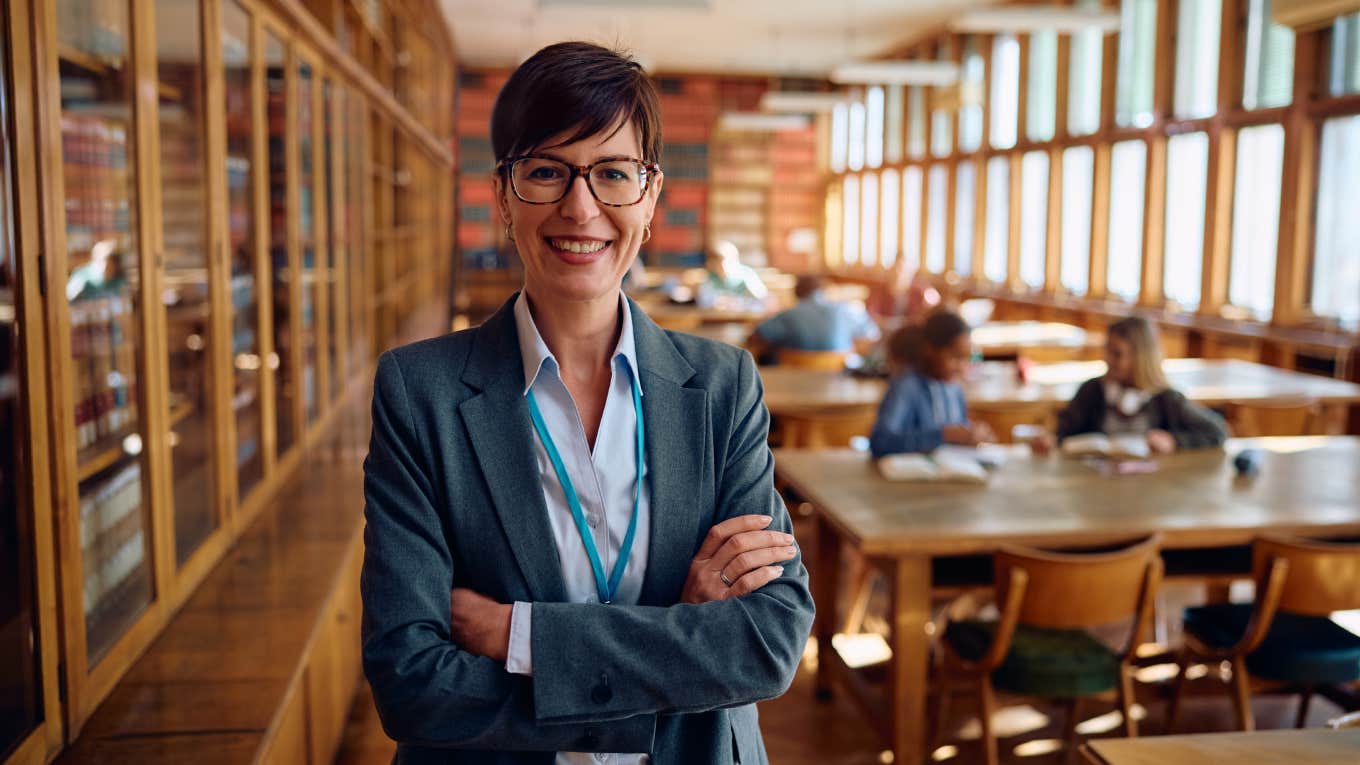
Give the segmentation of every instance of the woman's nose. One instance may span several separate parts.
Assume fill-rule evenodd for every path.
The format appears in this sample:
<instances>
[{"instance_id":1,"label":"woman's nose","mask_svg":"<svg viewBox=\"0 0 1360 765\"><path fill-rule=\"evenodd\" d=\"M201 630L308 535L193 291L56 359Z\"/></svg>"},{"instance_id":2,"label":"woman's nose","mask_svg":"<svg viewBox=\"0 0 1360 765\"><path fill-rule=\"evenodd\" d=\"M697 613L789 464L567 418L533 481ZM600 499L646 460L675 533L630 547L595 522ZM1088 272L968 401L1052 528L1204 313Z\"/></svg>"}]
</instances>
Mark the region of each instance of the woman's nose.
<instances>
[{"instance_id":1,"label":"woman's nose","mask_svg":"<svg viewBox=\"0 0 1360 765\"><path fill-rule=\"evenodd\" d=\"M559 204L560 215L565 218L579 223L587 221L600 214L600 210L584 176L578 176L572 180L566 194Z\"/></svg>"}]
</instances>

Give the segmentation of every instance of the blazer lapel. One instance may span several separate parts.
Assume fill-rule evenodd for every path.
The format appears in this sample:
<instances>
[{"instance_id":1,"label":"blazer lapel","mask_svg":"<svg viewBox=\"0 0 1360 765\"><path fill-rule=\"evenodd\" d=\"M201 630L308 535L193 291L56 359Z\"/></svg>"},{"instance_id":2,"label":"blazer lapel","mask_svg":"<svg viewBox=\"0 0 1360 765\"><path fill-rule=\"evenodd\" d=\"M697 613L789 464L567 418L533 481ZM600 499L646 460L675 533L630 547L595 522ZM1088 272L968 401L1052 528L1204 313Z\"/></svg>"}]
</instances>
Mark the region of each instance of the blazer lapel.
<instances>
[{"instance_id":1,"label":"blazer lapel","mask_svg":"<svg viewBox=\"0 0 1360 765\"><path fill-rule=\"evenodd\" d=\"M565 602L566 590L543 495L537 463L533 455L528 407L522 394L524 378L512 308L514 297L480 327L463 375L464 382L483 391L458 407L512 552L535 601Z\"/></svg>"},{"instance_id":2,"label":"blazer lapel","mask_svg":"<svg viewBox=\"0 0 1360 765\"><path fill-rule=\"evenodd\" d=\"M675 602L684 584L699 533L700 509L706 505L707 484L703 479L708 453L708 400L704 390L683 387L695 372L664 332L630 300L643 393L642 400L646 431L651 529L648 563L639 602L644 605L667 605Z\"/></svg>"}]
</instances>

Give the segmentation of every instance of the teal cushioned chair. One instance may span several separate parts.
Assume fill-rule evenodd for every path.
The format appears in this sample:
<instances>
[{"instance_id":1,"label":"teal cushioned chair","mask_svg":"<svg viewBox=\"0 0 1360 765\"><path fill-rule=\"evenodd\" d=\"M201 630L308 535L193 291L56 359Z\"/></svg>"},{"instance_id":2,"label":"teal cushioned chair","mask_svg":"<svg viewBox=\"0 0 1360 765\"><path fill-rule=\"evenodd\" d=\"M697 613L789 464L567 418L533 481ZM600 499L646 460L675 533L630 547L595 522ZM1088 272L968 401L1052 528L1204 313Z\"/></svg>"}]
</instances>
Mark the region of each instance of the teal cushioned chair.
<instances>
[{"instance_id":1,"label":"teal cushioned chair","mask_svg":"<svg viewBox=\"0 0 1360 765\"><path fill-rule=\"evenodd\" d=\"M1162 569L1158 549L1160 537L1156 534L1115 550L1092 553L1059 553L1009 547L996 552L994 563L1000 619L990 622L971 620L948 623L937 658L937 696L933 711L936 722L936 745L947 719L949 697L955 686L976 685L981 704L982 737L988 765L998 762L997 745L991 726L995 688L1018 695L1070 701L1065 737L1070 751L1075 734L1076 699L1114 691L1123 714L1126 735L1136 736L1136 725L1131 715L1133 663L1141 638L1151 621L1152 606ZM1133 622L1124 650L1113 651L1087 631L1092 628L1126 620Z\"/></svg>"}]
</instances>

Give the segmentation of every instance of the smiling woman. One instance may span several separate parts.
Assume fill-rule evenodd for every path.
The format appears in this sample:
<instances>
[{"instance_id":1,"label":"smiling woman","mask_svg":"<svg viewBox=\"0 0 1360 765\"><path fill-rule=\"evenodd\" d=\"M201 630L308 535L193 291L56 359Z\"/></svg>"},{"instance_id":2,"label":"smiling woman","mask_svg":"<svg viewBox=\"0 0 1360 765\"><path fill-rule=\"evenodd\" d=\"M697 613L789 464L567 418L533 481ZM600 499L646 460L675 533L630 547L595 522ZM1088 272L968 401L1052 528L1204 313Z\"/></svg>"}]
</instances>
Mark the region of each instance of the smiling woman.
<instances>
[{"instance_id":1,"label":"smiling woman","mask_svg":"<svg viewBox=\"0 0 1360 765\"><path fill-rule=\"evenodd\" d=\"M579 763L607 751L623 764L766 762L754 702L779 695L790 685L812 623L813 605L787 512L773 485L767 416L751 356L724 343L662 330L621 293L621 280L647 238L662 182L659 104L653 84L636 61L587 43L561 43L539 51L514 72L497 99L492 120L497 205L524 266L524 289L479 327L388 352L380 359L373 402L374 427L365 473L367 531L364 571L364 665L380 715L404 762Z\"/></svg>"}]
</instances>

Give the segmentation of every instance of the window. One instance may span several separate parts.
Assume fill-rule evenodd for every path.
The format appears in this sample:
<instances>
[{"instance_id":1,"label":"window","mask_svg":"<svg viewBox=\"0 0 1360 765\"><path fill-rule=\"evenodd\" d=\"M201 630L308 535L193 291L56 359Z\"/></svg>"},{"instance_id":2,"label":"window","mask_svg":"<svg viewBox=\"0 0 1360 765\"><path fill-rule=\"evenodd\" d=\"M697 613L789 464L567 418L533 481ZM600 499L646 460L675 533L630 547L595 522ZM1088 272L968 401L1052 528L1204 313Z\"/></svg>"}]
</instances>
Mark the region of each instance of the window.
<instances>
[{"instance_id":1,"label":"window","mask_svg":"<svg viewBox=\"0 0 1360 765\"><path fill-rule=\"evenodd\" d=\"M914 270L920 266L921 260L920 244L921 240L923 173L920 167L913 166L905 169L902 175L902 201L903 239L901 251L909 269Z\"/></svg>"},{"instance_id":2,"label":"window","mask_svg":"<svg viewBox=\"0 0 1360 765\"><path fill-rule=\"evenodd\" d=\"M1243 46L1244 66L1243 93L1243 107L1248 110L1288 105L1292 100L1293 61L1294 55L1294 35L1293 30L1273 23L1271 13L1271 0L1249 0L1246 34Z\"/></svg>"},{"instance_id":3,"label":"window","mask_svg":"<svg viewBox=\"0 0 1360 765\"><path fill-rule=\"evenodd\" d=\"M858 101L850 103L848 123L849 144L847 165L850 170L857 171L864 167L866 148L866 110L863 102Z\"/></svg>"},{"instance_id":4,"label":"window","mask_svg":"<svg viewBox=\"0 0 1360 765\"><path fill-rule=\"evenodd\" d=\"M1331 49L1328 70L1328 90L1331 95L1337 96L1360 92L1360 12L1336 19L1332 30Z\"/></svg>"},{"instance_id":5,"label":"window","mask_svg":"<svg viewBox=\"0 0 1360 765\"><path fill-rule=\"evenodd\" d=\"M1269 319L1273 307L1284 137L1284 131L1281 125L1263 125L1241 129L1237 138L1237 155L1250 161L1237 161L1235 172L1229 300L1231 304L1249 310L1256 318Z\"/></svg>"},{"instance_id":6,"label":"window","mask_svg":"<svg viewBox=\"0 0 1360 765\"><path fill-rule=\"evenodd\" d=\"M928 211L926 246L926 268L933 273L943 273L946 269L946 242L948 175L948 167L937 164L929 169Z\"/></svg>"},{"instance_id":7,"label":"window","mask_svg":"<svg viewBox=\"0 0 1360 765\"><path fill-rule=\"evenodd\" d=\"M1058 42L1056 32L1047 30L1033 33L1029 38L1029 50L1028 88L1026 110L1026 137L1032 141L1048 141L1054 137L1056 126L1056 98Z\"/></svg>"},{"instance_id":8,"label":"window","mask_svg":"<svg viewBox=\"0 0 1360 765\"><path fill-rule=\"evenodd\" d=\"M1322 126L1313 271L1312 310L1318 315L1337 318L1348 328L1360 327L1360 257L1356 256L1355 243L1360 240L1360 217L1355 214L1360 208L1360 114L1329 119Z\"/></svg>"},{"instance_id":9,"label":"window","mask_svg":"<svg viewBox=\"0 0 1360 765\"><path fill-rule=\"evenodd\" d=\"M1175 86L1173 110L1175 115L1182 118L1198 118L1210 116L1217 110L1217 95L1220 19L1222 0L1179 0L1178 9L1175 61Z\"/></svg>"},{"instance_id":10,"label":"window","mask_svg":"<svg viewBox=\"0 0 1360 765\"><path fill-rule=\"evenodd\" d=\"M1021 191L1020 276L1024 284L1035 289L1042 288L1045 280L1046 260L1049 164L1048 153L1041 151L1034 151L1023 154L1021 168Z\"/></svg>"},{"instance_id":11,"label":"window","mask_svg":"<svg viewBox=\"0 0 1360 765\"><path fill-rule=\"evenodd\" d=\"M867 129L865 163L869 167L880 167L883 159L884 125L884 89L880 86L873 86L868 88L866 95L866 111Z\"/></svg>"},{"instance_id":12,"label":"window","mask_svg":"<svg viewBox=\"0 0 1360 765\"><path fill-rule=\"evenodd\" d=\"M874 173L865 173L861 178L862 185L861 208L861 224L860 247L858 261L861 265L868 266L875 264L877 260L877 246L880 235L879 224L878 174Z\"/></svg>"},{"instance_id":13,"label":"window","mask_svg":"<svg viewBox=\"0 0 1360 765\"><path fill-rule=\"evenodd\" d=\"M1158 0L1122 0L1121 19L1118 41L1118 67L1116 85L1116 124L1120 126L1146 127L1152 123L1156 45L1156 8Z\"/></svg>"},{"instance_id":14,"label":"window","mask_svg":"<svg viewBox=\"0 0 1360 765\"><path fill-rule=\"evenodd\" d=\"M841 261L847 265L859 262L859 240L860 226L859 221L860 199L860 182L858 176L845 176L843 180L842 199L842 220L843 228Z\"/></svg>"},{"instance_id":15,"label":"window","mask_svg":"<svg viewBox=\"0 0 1360 765\"><path fill-rule=\"evenodd\" d=\"M1006 281L1008 267L1009 227L1009 159L1005 155L989 158L987 165L984 258L984 274L990 281L1001 282Z\"/></svg>"},{"instance_id":16,"label":"window","mask_svg":"<svg viewBox=\"0 0 1360 765\"><path fill-rule=\"evenodd\" d=\"M833 107L831 125L830 142L831 146L830 163L831 170L838 173L846 170L848 151L848 114L849 108L847 104L838 104Z\"/></svg>"},{"instance_id":17,"label":"window","mask_svg":"<svg viewBox=\"0 0 1360 765\"><path fill-rule=\"evenodd\" d=\"M943 108L937 108L931 111L931 155L938 158L947 157L952 152L953 144L952 136L953 116L952 112ZM945 97L937 94L937 99Z\"/></svg>"},{"instance_id":18,"label":"window","mask_svg":"<svg viewBox=\"0 0 1360 765\"><path fill-rule=\"evenodd\" d=\"M983 126L983 103L985 83L985 65L979 49L977 36L966 37L959 87L959 150L966 153L976 151L981 147Z\"/></svg>"},{"instance_id":19,"label":"window","mask_svg":"<svg viewBox=\"0 0 1360 765\"><path fill-rule=\"evenodd\" d=\"M828 185L824 208L826 221L825 226L825 248L824 257L828 268L833 270L841 267L844 262L844 254L842 249L844 232L842 216L844 211L842 196L843 183L833 182Z\"/></svg>"},{"instance_id":20,"label":"window","mask_svg":"<svg viewBox=\"0 0 1360 765\"><path fill-rule=\"evenodd\" d=\"M1019 99L1020 44L1014 35L1003 34L995 37L993 43L990 102L990 141L992 146L999 149L1006 149L1014 146L1017 138Z\"/></svg>"},{"instance_id":21,"label":"window","mask_svg":"<svg viewBox=\"0 0 1360 765\"><path fill-rule=\"evenodd\" d=\"M884 160L889 163L901 162L903 155L904 93L904 88L899 85L889 87L886 92L886 131L884 147Z\"/></svg>"},{"instance_id":22,"label":"window","mask_svg":"<svg viewBox=\"0 0 1360 765\"><path fill-rule=\"evenodd\" d=\"M892 168L883 171L881 181L881 233L880 262L885 267L891 267L896 261L899 254L900 199L901 183L898 172Z\"/></svg>"},{"instance_id":23,"label":"window","mask_svg":"<svg viewBox=\"0 0 1360 765\"><path fill-rule=\"evenodd\" d=\"M910 158L923 158L926 153L926 121L925 86L909 86L907 93L907 106L906 104L908 130L907 143L907 153Z\"/></svg>"},{"instance_id":24,"label":"window","mask_svg":"<svg viewBox=\"0 0 1360 765\"><path fill-rule=\"evenodd\" d=\"M953 269L959 276L968 276L972 274L974 242L974 231L977 171L977 163L970 161L959 162L956 172L955 201L954 257Z\"/></svg>"},{"instance_id":25,"label":"window","mask_svg":"<svg viewBox=\"0 0 1360 765\"><path fill-rule=\"evenodd\" d=\"M1062 180L1061 235L1061 261L1060 266L1062 287L1073 294L1084 295L1088 291L1091 235L1094 152L1089 146L1075 146L1064 150L1061 163Z\"/></svg>"},{"instance_id":26,"label":"window","mask_svg":"<svg viewBox=\"0 0 1360 765\"><path fill-rule=\"evenodd\" d=\"M1088 29L1073 33L1070 45L1069 78L1069 96L1067 120L1069 134L1074 135L1089 135L1098 131L1101 119L1101 96L1104 35L1099 29ZM1087 10L1100 10L1102 0L1079 0L1078 7Z\"/></svg>"},{"instance_id":27,"label":"window","mask_svg":"<svg viewBox=\"0 0 1360 765\"><path fill-rule=\"evenodd\" d=\"M1198 307L1201 295L1208 150L1207 133L1198 132L1173 136L1167 141L1167 170L1163 280L1163 296L1186 308ZM1245 161L1250 155L1242 155Z\"/></svg>"},{"instance_id":28,"label":"window","mask_svg":"<svg viewBox=\"0 0 1360 765\"><path fill-rule=\"evenodd\" d=\"M1111 294L1130 300L1136 298L1140 289L1143 243L1144 188L1146 165L1146 144L1139 140L1115 143L1112 148L1111 171L1110 215L1108 245L1107 289Z\"/></svg>"}]
</instances>

